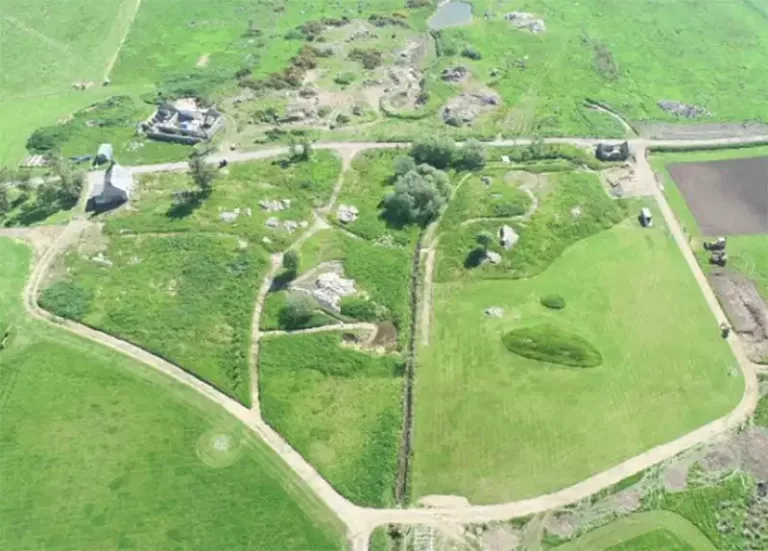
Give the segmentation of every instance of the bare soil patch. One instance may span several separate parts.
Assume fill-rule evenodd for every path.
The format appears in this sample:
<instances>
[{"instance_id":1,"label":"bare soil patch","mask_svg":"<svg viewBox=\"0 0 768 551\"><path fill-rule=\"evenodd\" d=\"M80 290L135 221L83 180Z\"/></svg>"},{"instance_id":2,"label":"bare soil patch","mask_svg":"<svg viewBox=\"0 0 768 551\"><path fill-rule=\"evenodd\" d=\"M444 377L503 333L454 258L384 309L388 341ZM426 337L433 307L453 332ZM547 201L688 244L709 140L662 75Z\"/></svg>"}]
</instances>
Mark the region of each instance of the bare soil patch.
<instances>
[{"instance_id":1,"label":"bare soil patch","mask_svg":"<svg viewBox=\"0 0 768 551\"><path fill-rule=\"evenodd\" d=\"M694 163L677 163L669 165L670 174L684 196L703 233L711 236L768 233L768 157Z\"/></svg>"},{"instance_id":2,"label":"bare soil patch","mask_svg":"<svg viewBox=\"0 0 768 551\"><path fill-rule=\"evenodd\" d=\"M203 54L205 55L200 56L196 63L196 67L200 68L205 67L208 65L210 57L208 54Z\"/></svg>"},{"instance_id":3,"label":"bare soil patch","mask_svg":"<svg viewBox=\"0 0 768 551\"><path fill-rule=\"evenodd\" d=\"M381 349L385 351L393 351L397 346L397 329L392 323L388 322L378 324L376 333L371 343L371 347Z\"/></svg>"}]
</instances>

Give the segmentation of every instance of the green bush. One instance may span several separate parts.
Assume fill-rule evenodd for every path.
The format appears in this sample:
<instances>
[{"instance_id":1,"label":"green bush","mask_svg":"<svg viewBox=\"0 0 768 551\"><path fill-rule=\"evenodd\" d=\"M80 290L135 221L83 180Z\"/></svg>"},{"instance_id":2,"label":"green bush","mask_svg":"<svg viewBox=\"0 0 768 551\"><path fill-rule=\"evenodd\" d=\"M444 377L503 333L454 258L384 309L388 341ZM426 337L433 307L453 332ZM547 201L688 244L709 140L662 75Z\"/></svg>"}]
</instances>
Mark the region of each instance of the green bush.
<instances>
[{"instance_id":1,"label":"green bush","mask_svg":"<svg viewBox=\"0 0 768 551\"><path fill-rule=\"evenodd\" d=\"M558 294L549 294L541 297L540 301L542 305L548 308L555 309L563 309L566 304L565 300L563 296Z\"/></svg>"},{"instance_id":2,"label":"green bush","mask_svg":"<svg viewBox=\"0 0 768 551\"><path fill-rule=\"evenodd\" d=\"M362 321L367 322L373 322L380 321L386 318L388 313L386 308L367 298L358 296L351 296L342 298L340 305L342 315Z\"/></svg>"},{"instance_id":3,"label":"green bush","mask_svg":"<svg viewBox=\"0 0 768 551\"><path fill-rule=\"evenodd\" d=\"M569 333L549 324L540 325L513 330L503 335L502 340L507 349L516 354L527 358L551 363L579 367L594 367L602 364L602 357L599 351L585 339L577 335Z\"/></svg>"},{"instance_id":4,"label":"green bush","mask_svg":"<svg viewBox=\"0 0 768 551\"><path fill-rule=\"evenodd\" d=\"M355 81L356 77L355 73L349 72L344 72L337 75L334 79L335 83L343 86L348 85Z\"/></svg>"},{"instance_id":5,"label":"green bush","mask_svg":"<svg viewBox=\"0 0 768 551\"><path fill-rule=\"evenodd\" d=\"M91 291L71 282L57 282L45 290L39 299L39 303L41 307L61 317L74 320L80 320L88 313L93 295Z\"/></svg>"}]
</instances>

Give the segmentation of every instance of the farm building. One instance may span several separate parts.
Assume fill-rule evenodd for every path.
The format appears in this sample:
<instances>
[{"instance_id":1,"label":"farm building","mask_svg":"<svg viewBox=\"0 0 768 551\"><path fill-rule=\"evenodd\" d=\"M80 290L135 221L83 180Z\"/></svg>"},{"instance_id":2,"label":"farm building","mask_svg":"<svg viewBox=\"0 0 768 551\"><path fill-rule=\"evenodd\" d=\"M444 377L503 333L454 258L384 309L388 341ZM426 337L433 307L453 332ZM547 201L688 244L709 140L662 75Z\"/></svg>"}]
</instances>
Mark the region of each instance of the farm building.
<instances>
[{"instance_id":1,"label":"farm building","mask_svg":"<svg viewBox=\"0 0 768 551\"><path fill-rule=\"evenodd\" d=\"M629 157L630 154L628 142L627 141L614 145L601 143L597 145L595 155L601 161L626 161Z\"/></svg>"},{"instance_id":2,"label":"farm building","mask_svg":"<svg viewBox=\"0 0 768 551\"><path fill-rule=\"evenodd\" d=\"M103 173L91 173L94 179L87 205L86 210L96 212L102 212L115 208L128 201L131 196L134 184L133 175L130 170L120 165L114 163Z\"/></svg>"},{"instance_id":3,"label":"farm building","mask_svg":"<svg viewBox=\"0 0 768 551\"><path fill-rule=\"evenodd\" d=\"M172 104L166 103L159 105L154 114L146 121L140 124L140 128L149 138L162 141L174 142L191 145L210 140L213 136L223 125L223 119L217 109L200 107L194 99L180 99Z\"/></svg>"},{"instance_id":4,"label":"farm building","mask_svg":"<svg viewBox=\"0 0 768 551\"><path fill-rule=\"evenodd\" d=\"M113 148L111 144L105 143L99 146L95 159L95 164L99 164L109 163L113 162Z\"/></svg>"}]
</instances>

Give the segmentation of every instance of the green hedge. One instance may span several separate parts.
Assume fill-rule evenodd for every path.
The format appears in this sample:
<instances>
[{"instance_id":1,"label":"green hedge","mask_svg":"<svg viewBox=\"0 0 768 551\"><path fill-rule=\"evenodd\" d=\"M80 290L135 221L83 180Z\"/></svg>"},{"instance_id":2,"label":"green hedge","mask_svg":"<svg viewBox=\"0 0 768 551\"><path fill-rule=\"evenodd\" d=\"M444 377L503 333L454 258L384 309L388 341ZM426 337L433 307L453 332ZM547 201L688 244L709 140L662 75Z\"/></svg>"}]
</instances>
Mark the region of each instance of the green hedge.
<instances>
[{"instance_id":1,"label":"green hedge","mask_svg":"<svg viewBox=\"0 0 768 551\"><path fill-rule=\"evenodd\" d=\"M577 367L594 367L602 364L602 356L596 348L583 338L577 335L569 333L548 324L522 328L508 332L501 338L504 344L512 353L531 359L547 362Z\"/></svg>"}]
</instances>

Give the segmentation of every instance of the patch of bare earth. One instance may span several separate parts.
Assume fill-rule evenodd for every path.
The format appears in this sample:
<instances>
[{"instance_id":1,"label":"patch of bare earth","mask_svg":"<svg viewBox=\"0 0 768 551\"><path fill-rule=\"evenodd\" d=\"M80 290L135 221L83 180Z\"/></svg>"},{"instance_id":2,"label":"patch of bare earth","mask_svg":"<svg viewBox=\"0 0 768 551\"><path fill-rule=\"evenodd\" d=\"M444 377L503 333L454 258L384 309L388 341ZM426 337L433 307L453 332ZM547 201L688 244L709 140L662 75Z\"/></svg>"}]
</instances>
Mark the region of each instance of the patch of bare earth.
<instances>
[{"instance_id":1,"label":"patch of bare earth","mask_svg":"<svg viewBox=\"0 0 768 551\"><path fill-rule=\"evenodd\" d=\"M768 307L753 282L742 275L727 269L715 268L709 274L708 279L725 311L734 331L738 333L750 359L756 361L768 354Z\"/></svg>"},{"instance_id":2,"label":"patch of bare earth","mask_svg":"<svg viewBox=\"0 0 768 551\"><path fill-rule=\"evenodd\" d=\"M377 330L370 344L371 347L377 349L387 352L394 350L397 346L397 328L390 322L384 322L377 325Z\"/></svg>"},{"instance_id":3,"label":"patch of bare earth","mask_svg":"<svg viewBox=\"0 0 768 551\"><path fill-rule=\"evenodd\" d=\"M503 525L497 525L484 532L481 537L481 541L486 551L512 551L518 548L521 540L520 532L509 526Z\"/></svg>"},{"instance_id":4,"label":"patch of bare earth","mask_svg":"<svg viewBox=\"0 0 768 551\"><path fill-rule=\"evenodd\" d=\"M464 496L446 495L433 495L429 496L424 496L418 500L418 505L429 508L461 508L470 506L469 501Z\"/></svg>"},{"instance_id":5,"label":"patch of bare earth","mask_svg":"<svg viewBox=\"0 0 768 551\"><path fill-rule=\"evenodd\" d=\"M201 68L205 67L208 65L210 57L209 54L205 54L201 56L200 56L197 61L196 63L196 67Z\"/></svg>"}]
</instances>

